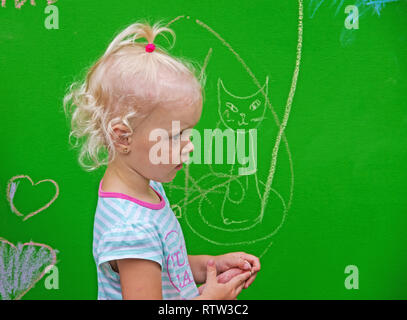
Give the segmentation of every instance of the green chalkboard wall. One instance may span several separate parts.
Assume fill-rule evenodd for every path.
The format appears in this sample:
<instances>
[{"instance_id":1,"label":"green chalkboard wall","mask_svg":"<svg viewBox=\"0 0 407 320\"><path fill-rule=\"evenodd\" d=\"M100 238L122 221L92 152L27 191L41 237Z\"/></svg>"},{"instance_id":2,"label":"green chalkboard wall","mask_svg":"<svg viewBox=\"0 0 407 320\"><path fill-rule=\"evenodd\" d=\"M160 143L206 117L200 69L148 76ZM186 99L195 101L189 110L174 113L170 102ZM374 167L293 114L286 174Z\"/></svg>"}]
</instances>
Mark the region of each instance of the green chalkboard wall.
<instances>
[{"instance_id":1,"label":"green chalkboard wall","mask_svg":"<svg viewBox=\"0 0 407 320\"><path fill-rule=\"evenodd\" d=\"M62 109L62 99L69 84L83 77L88 67L98 59L117 32L139 19L168 22L177 35L172 54L193 59L204 65L207 76L203 114L196 130L226 128L218 112L226 100L244 108L258 97L265 114L257 129L257 173L238 177L236 166L225 164L193 164L179 172L175 180L164 185L183 230L189 254L219 254L235 251L244 251L260 256L262 268L252 286L240 294L239 299L379 299L407 298L407 196L407 77L407 1L266 0L256 1L146 1L142 0L102 1L54 1L52 11L46 1L26 2L19 8L8 0L0 8L0 135L2 150L0 173L0 236L3 240L1 264L5 265L6 247L32 241L43 246L46 259L56 262L57 286L44 276L35 283L26 283L10 298L33 299L97 299L96 269L92 255L93 217L97 199L97 188L105 168L89 173L82 170L77 161L77 152L68 145L69 123ZM354 286L358 268L358 289L347 289L346 278L352 275ZM356 5L360 19L354 10L345 13L347 5ZM162 37L156 41L167 48L168 42Z\"/></svg>"}]
</instances>

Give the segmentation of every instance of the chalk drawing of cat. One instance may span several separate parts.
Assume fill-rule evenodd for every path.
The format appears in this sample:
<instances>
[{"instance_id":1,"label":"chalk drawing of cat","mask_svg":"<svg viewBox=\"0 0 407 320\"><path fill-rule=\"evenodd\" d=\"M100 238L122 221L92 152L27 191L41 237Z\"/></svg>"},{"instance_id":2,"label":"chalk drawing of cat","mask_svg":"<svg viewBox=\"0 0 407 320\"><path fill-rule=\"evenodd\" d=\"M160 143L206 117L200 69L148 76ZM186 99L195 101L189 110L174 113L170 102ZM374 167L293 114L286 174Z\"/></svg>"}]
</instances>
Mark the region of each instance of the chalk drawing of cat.
<instances>
[{"instance_id":1,"label":"chalk drawing of cat","mask_svg":"<svg viewBox=\"0 0 407 320\"><path fill-rule=\"evenodd\" d=\"M207 164L211 172L195 181L195 187L199 186L200 197L198 201L198 207L193 207L198 213L206 225L219 231L232 230L241 231L250 229L261 221L262 194L264 191L264 187L258 177L257 158L257 139L262 140L268 139L264 132L264 124L269 127L275 124L272 118L266 118L266 98L268 94L268 78L267 76L263 86L249 96L238 96L226 88L220 77L217 82L217 95L219 119L215 127L223 132L228 129L233 131L242 130L246 146L244 154L253 158L247 163L255 163L254 169L238 163L224 165L216 171L216 165ZM264 226L266 225L271 228L278 225L286 209L285 203L281 196L273 188L274 198L278 203L270 207L267 221L263 226L263 232L266 232ZM242 228L237 229L232 225L237 225ZM268 163L263 163L264 168ZM269 219L272 214L273 219Z\"/></svg>"},{"instance_id":2,"label":"chalk drawing of cat","mask_svg":"<svg viewBox=\"0 0 407 320\"><path fill-rule=\"evenodd\" d=\"M260 123L265 119L266 107L266 102L264 97L261 93L262 89L267 97L268 91L268 76L263 87L256 92L248 96L238 96L227 90L222 80L219 78L217 83L218 93L218 112L220 120L216 126L222 130L230 129L236 132L239 130L244 133L245 149L245 156L250 157L247 164L254 164L254 168L243 166L237 162L236 164L231 164L228 173L232 179L225 185L225 191L222 203L221 217L225 225L236 223L243 223L248 222L250 218L247 212L244 217L238 219L237 217L233 218L233 215L226 217L225 214L232 213L237 210L228 210L231 205L243 205L247 193L253 191L259 196L250 200L259 202L260 207L261 196L257 172L257 138L262 135L257 131L261 129ZM241 173L246 170L245 174Z\"/></svg>"},{"instance_id":3,"label":"chalk drawing of cat","mask_svg":"<svg viewBox=\"0 0 407 320\"><path fill-rule=\"evenodd\" d=\"M248 85L257 87L250 96L240 96L227 89L219 75L216 78L218 86L218 106L219 120L213 126L221 128L228 128L235 129L254 126L260 134L264 129L268 130L268 134L259 138L265 148L259 152L264 157L258 171L243 176L238 174L241 164L230 165L226 170L216 170L215 165L198 166L194 165L187 166L177 174L177 182L166 187L172 199L178 199L173 203L172 207L178 218L182 218L192 232L207 242L217 245L231 245L251 244L269 239L277 233L283 225L292 200L294 177L291 154L285 134L287 124L296 88L300 66L302 47L302 29L303 9L302 0L298 0L298 33L296 59L283 117L279 119L268 96L268 78L261 85L248 66L234 49L214 30L200 20L195 20L196 24L208 33L208 38L201 44L208 43L214 39L218 40L221 46L215 44L217 51L225 47L236 60L230 60L237 62L247 73L249 77ZM274 184L278 158L288 163L288 175L285 185L289 189L287 194L283 196L275 189ZM203 65L207 65L212 51L211 44ZM286 150L286 158L281 158L279 149ZM171 22L180 21L186 16L179 16ZM255 216L248 216L246 210L254 211ZM260 172L264 182L256 178ZM207 173L202 167L208 167ZM208 90L214 90L212 85ZM272 125L274 131L269 130ZM215 92L211 92L211 98ZM222 70L218 68L213 70Z\"/></svg>"}]
</instances>

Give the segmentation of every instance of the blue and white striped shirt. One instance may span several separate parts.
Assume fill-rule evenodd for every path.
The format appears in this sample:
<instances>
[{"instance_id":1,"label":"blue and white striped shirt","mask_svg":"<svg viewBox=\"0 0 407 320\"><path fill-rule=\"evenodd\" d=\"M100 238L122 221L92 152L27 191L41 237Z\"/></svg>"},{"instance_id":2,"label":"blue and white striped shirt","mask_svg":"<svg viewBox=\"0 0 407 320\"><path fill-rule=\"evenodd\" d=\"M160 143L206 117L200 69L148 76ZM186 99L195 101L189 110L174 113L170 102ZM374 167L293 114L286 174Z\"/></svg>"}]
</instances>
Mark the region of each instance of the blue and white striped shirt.
<instances>
[{"instance_id":1,"label":"blue and white striped shirt","mask_svg":"<svg viewBox=\"0 0 407 320\"><path fill-rule=\"evenodd\" d=\"M99 183L98 200L94 222L93 247L93 254L97 268L98 288L98 299L122 299L120 280L119 274L112 270L109 261L130 258L148 259L156 262L161 266L162 292L163 299L190 299L199 295L198 289L194 280L188 259L185 242L181 227L175 215L171 209L162 184L150 179L150 185L160 198L161 202L157 204L148 203L121 193L111 192L104 192L101 187L103 179Z\"/></svg>"}]
</instances>

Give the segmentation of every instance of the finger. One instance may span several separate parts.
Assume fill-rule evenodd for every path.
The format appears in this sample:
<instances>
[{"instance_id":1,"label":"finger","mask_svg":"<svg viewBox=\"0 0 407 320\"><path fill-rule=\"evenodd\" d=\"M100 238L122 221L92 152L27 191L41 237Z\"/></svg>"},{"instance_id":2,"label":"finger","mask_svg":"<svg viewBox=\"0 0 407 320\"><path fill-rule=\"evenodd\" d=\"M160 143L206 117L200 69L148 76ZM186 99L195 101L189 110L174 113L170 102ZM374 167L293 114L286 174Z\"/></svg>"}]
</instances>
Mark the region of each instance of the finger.
<instances>
[{"instance_id":1,"label":"finger","mask_svg":"<svg viewBox=\"0 0 407 320\"><path fill-rule=\"evenodd\" d=\"M243 270L251 270L252 268L252 266L249 261L248 261L240 254L236 256L235 255L234 261L230 264L232 264L231 267L237 267Z\"/></svg>"},{"instance_id":2,"label":"finger","mask_svg":"<svg viewBox=\"0 0 407 320\"><path fill-rule=\"evenodd\" d=\"M240 294L245 284L245 282L242 283L242 284L238 286L235 290L236 297Z\"/></svg>"},{"instance_id":3,"label":"finger","mask_svg":"<svg viewBox=\"0 0 407 320\"><path fill-rule=\"evenodd\" d=\"M226 283L232 279L234 277L244 272L242 269L238 268L232 268L218 275L217 278L218 283Z\"/></svg>"},{"instance_id":4,"label":"finger","mask_svg":"<svg viewBox=\"0 0 407 320\"><path fill-rule=\"evenodd\" d=\"M226 255L225 254L224 262L219 272L227 271L231 268L239 268L243 270L250 270L252 267L250 263L243 258L242 259L241 253L230 253Z\"/></svg>"},{"instance_id":5,"label":"finger","mask_svg":"<svg viewBox=\"0 0 407 320\"><path fill-rule=\"evenodd\" d=\"M253 273L251 277L246 281L246 288L248 288L254 281L257 275L257 273Z\"/></svg>"},{"instance_id":6,"label":"finger","mask_svg":"<svg viewBox=\"0 0 407 320\"><path fill-rule=\"evenodd\" d=\"M246 281L245 285L245 289L247 289L253 282L257 275L257 273L255 273Z\"/></svg>"},{"instance_id":7,"label":"finger","mask_svg":"<svg viewBox=\"0 0 407 320\"><path fill-rule=\"evenodd\" d=\"M252 272L257 272L259 271L261 267L259 258L253 255L245 253L242 253L241 256L242 259L244 259L250 263L252 267Z\"/></svg>"},{"instance_id":8,"label":"finger","mask_svg":"<svg viewBox=\"0 0 407 320\"><path fill-rule=\"evenodd\" d=\"M216 270L216 266L214 260L210 259L207 263L207 282L217 282L216 276L217 274Z\"/></svg>"},{"instance_id":9,"label":"finger","mask_svg":"<svg viewBox=\"0 0 407 320\"><path fill-rule=\"evenodd\" d=\"M244 252L242 256L241 254L241 257L250 263L252 267L252 271L256 272L260 270L261 267L259 258L253 255L245 253Z\"/></svg>"},{"instance_id":10,"label":"finger","mask_svg":"<svg viewBox=\"0 0 407 320\"><path fill-rule=\"evenodd\" d=\"M251 272L251 274L249 278L249 280L248 278L245 282L245 287L244 287L245 289L249 287L248 286L254 281L254 277L255 278L257 273L255 272Z\"/></svg>"},{"instance_id":11,"label":"finger","mask_svg":"<svg viewBox=\"0 0 407 320\"><path fill-rule=\"evenodd\" d=\"M236 276L232 279L231 279L229 283L235 288L239 286L243 283L250 277L251 273L249 272L245 272L241 274Z\"/></svg>"}]
</instances>

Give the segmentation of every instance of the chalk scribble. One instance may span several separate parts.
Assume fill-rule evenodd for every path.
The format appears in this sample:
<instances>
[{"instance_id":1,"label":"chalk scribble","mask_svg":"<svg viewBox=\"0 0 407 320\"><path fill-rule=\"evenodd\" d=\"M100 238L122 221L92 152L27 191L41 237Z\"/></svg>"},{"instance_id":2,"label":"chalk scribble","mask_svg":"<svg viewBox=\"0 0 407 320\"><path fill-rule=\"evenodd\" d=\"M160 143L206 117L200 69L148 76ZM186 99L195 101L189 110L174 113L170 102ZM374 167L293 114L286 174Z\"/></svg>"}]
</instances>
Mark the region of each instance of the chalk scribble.
<instances>
[{"instance_id":1,"label":"chalk scribble","mask_svg":"<svg viewBox=\"0 0 407 320\"><path fill-rule=\"evenodd\" d=\"M360 14L360 16L369 11L373 14L377 14L379 17L386 4L392 2L396 2L399 0L357 0L351 4L358 7ZM311 0L308 6L308 10L310 18L313 18L318 10L323 4L329 1L324 0ZM340 12L340 10L344 8L344 4L345 0L332 0L329 8L336 7L335 16Z\"/></svg>"},{"instance_id":2,"label":"chalk scribble","mask_svg":"<svg viewBox=\"0 0 407 320\"><path fill-rule=\"evenodd\" d=\"M359 22L361 17L370 12L373 16L375 14L379 16L388 3L399 1L397 0L357 0L351 4L358 8L358 16ZM355 40L357 32L355 29L347 29L345 26L342 30L340 37L340 42L342 46L346 46L350 44ZM317 11L323 4L327 2L326 0L310 0L308 7L308 13L311 20L315 16ZM332 0L329 8L336 7L335 16L340 12L344 13L344 0Z\"/></svg>"},{"instance_id":3,"label":"chalk scribble","mask_svg":"<svg viewBox=\"0 0 407 320\"><path fill-rule=\"evenodd\" d=\"M15 6L15 8L19 9L28 1L26 0L14 0ZM59 0L46 0L47 4L50 5L55 3ZM1 5L2 7L6 7L6 0L1 0ZM36 6L36 4L35 0L30 0L30 4L33 6Z\"/></svg>"},{"instance_id":4,"label":"chalk scribble","mask_svg":"<svg viewBox=\"0 0 407 320\"><path fill-rule=\"evenodd\" d=\"M52 249L50 246L40 243L30 242L22 244L18 242L17 246L3 238L0 238L0 296L2 300L17 300L24 296L46 273L57 261L56 258L57 250Z\"/></svg>"}]
</instances>

